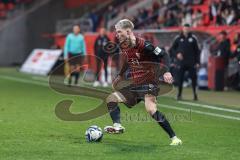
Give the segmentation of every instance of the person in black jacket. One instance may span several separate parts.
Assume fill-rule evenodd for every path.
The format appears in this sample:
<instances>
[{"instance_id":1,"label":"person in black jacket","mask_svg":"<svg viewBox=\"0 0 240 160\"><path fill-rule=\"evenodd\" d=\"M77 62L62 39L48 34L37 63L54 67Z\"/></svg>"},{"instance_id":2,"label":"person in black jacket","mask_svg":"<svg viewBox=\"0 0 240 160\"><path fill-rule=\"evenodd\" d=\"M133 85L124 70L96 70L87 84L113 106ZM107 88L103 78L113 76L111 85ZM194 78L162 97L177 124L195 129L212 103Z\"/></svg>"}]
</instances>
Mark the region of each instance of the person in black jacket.
<instances>
[{"instance_id":1,"label":"person in black jacket","mask_svg":"<svg viewBox=\"0 0 240 160\"><path fill-rule=\"evenodd\" d=\"M93 85L95 87L99 86L100 84L100 74L102 63L104 64L105 78L105 82L102 83L103 87L107 87L108 85L107 81L108 77L108 71L107 73L108 64L108 60L109 54L105 51L104 47L110 40L108 36L107 37L105 28L101 28L99 31L99 35L96 40L95 42L94 49L96 58L96 62L97 70L95 75L96 79Z\"/></svg>"},{"instance_id":2,"label":"person in black jacket","mask_svg":"<svg viewBox=\"0 0 240 160\"><path fill-rule=\"evenodd\" d=\"M236 45L236 50L235 48L234 54L237 58L240 65L240 31L237 35L236 33L236 36L234 40L234 44Z\"/></svg>"},{"instance_id":3,"label":"person in black jacket","mask_svg":"<svg viewBox=\"0 0 240 160\"><path fill-rule=\"evenodd\" d=\"M219 41L220 41L218 46L217 49L217 53L216 51L217 56L223 57L225 62L225 68L227 68L228 67L229 59L231 56L231 45L230 41L227 37L227 33L226 31L222 31L221 33L220 31L220 35L219 39L220 37Z\"/></svg>"},{"instance_id":4,"label":"person in black jacket","mask_svg":"<svg viewBox=\"0 0 240 160\"><path fill-rule=\"evenodd\" d=\"M235 45L236 43L236 48L234 52L234 57L235 55L238 61L238 87L240 90L240 33L238 33L236 39L234 41Z\"/></svg>"},{"instance_id":5,"label":"person in black jacket","mask_svg":"<svg viewBox=\"0 0 240 160\"><path fill-rule=\"evenodd\" d=\"M240 44L238 44L235 51L235 54L237 57L239 65L240 65Z\"/></svg>"},{"instance_id":6,"label":"person in black jacket","mask_svg":"<svg viewBox=\"0 0 240 160\"><path fill-rule=\"evenodd\" d=\"M226 31L221 31L220 34L219 39L219 43L217 47L216 53L215 54L220 57L223 57L224 59L224 80L225 88L227 89L230 85L231 84L227 81L228 77L228 69L229 59L234 57L231 52L231 43L229 38L227 37L228 35Z\"/></svg>"},{"instance_id":7,"label":"person in black jacket","mask_svg":"<svg viewBox=\"0 0 240 160\"><path fill-rule=\"evenodd\" d=\"M177 63L179 67L178 76L179 80L178 81L178 91L177 100L181 100L182 98L182 89L184 77L185 72L188 71L190 76L192 80L192 86L193 90L194 100L198 100L197 93L196 94L197 78L197 68L199 67L200 61L200 50L198 46L198 41L196 37L190 31L190 26L189 24L185 24L181 33L176 37L170 50L174 56L177 60Z\"/></svg>"}]
</instances>

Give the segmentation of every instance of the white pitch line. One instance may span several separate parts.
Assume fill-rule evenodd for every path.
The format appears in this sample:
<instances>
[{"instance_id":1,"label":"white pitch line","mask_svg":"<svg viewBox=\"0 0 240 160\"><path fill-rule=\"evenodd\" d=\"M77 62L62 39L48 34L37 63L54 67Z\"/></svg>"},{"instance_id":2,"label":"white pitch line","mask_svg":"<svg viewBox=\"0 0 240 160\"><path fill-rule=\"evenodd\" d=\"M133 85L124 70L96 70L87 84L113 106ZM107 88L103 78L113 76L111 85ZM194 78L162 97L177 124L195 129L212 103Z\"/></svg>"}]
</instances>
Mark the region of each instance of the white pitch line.
<instances>
[{"instance_id":1,"label":"white pitch line","mask_svg":"<svg viewBox=\"0 0 240 160\"><path fill-rule=\"evenodd\" d=\"M30 84L28 83L42 86L44 86L48 87L49 85L45 83L42 83L38 81L38 82L30 80L23 79L21 78L14 77L2 75L1 74L0 78L9 80L25 83L26 83Z\"/></svg>"},{"instance_id":2,"label":"white pitch line","mask_svg":"<svg viewBox=\"0 0 240 160\"><path fill-rule=\"evenodd\" d=\"M41 77L33 76L32 79L45 82L49 82L48 78L44 77Z\"/></svg>"},{"instance_id":3,"label":"white pitch line","mask_svg":"<svg viewBox=\"0 0 240 160\"><path fill-rule=\"evenodd\" d=\"M32 81L20 78L8 76L2 75L0 75L0 78L14 81L24 83L30 84L28 83L32 84L46 87L49 87L49 84L47 83L42 83L39 81ZM92 99L96 99L99 100L99 98L91 97L84 95L79 95L82 97L87 97ZM88 88L90 87L85 87Z\"/></svg>"},{"instance_id":4,"label":"white pitch line","mask_svg":"<svg viewBox=\"0 0 240 160\"><path fill-rule=\"evenodd\" d=\"M8 76L1 75L0 78L4 79L11 80L24 83L29 83L37 85L44 86L48 87L48 84L40 83L41 82L36 82L20 78L19 78ZM200 114L205 115L217 117L225 118L225 119L238 120L240 121L240 118L238 117L228 116L220 114L211 113L207 112L205 112L194 110L191 109L191 112ZM180 108L175 106L160 104L159 104L161 107L166 108L178 110L183 111L189 112L189 109L184 108Z\"/></svg>"},{"instance_id":5,"label":"white pitch line","mask_svg":"<svg viewBox=\"0 0 240 160\"><path fill-rule=\"evenodd\" d=\"M206 112L195 110L193 110L191 109L191 112L200 114L205 115L207 115L217 117L226 118L224 119L239 120L240 122L240 117L229 116L220 114ZM189 112L190 110L190 109L176 107L174 106L161 104L157 104L160 106L164 108L168 108L182 111Z\"/></svg>"},{"instance_id":6,"label":"white pitch line","mask_svg":"<svg viewBox=\"0 0 240 160\"><path fill-rule=\"evenodd\" d=\"M201 104L189 102L184 102L181 101L177 103L193 106L200 107L210 109L222 111L236 113L240 113L240 111L238 110L223 108L214 106Z\"/></svg>"}]
</instances>

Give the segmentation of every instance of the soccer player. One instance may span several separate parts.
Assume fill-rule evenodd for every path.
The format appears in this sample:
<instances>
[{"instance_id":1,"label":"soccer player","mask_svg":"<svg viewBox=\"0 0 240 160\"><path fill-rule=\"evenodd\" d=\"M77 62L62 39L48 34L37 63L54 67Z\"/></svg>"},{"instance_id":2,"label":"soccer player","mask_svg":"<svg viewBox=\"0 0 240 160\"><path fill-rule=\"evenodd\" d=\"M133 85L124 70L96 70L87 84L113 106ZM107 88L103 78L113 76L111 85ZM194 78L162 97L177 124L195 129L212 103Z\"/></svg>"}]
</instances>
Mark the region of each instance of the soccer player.
<instances>
[{"instance_id":1,"label":"soccer player","mask_svg":"<svg viewBox=\"0 0 240 160\"><path fill-rule=\"evenodd\" d=\"M117 88L121 82L125 81L125 74L128 69L130 72L132 83L129 85L120 89L118 89L107 97L107 105L111 118L113 122L113 126L107 126L104 128L105 132L110 133L123 133L125 129L121 124L120 119L120 109L117 103L124 103L127 107L131 108L137 104L142 100L144 100L146 110L158 123L169 136L171 140L171 145L179 145L183 142L178 138L174 132L165 116L157 109L157 98L159 90L159 74L158 70L160 67L159 62L162 58L165 62L169 63L169 58L168 54L158 47L155 47L150 43L141 38L137 37L133 34L134 25L131 21L127 19L123 19L118 22L115 26L117 39L120 41L121 54L123 54L123 62L125 62L122 67L118 75L113 82L113 88ZM174 81L170 72L165 72L163 76L164 81L170 84Z\"/></svg>"}]
</instances>

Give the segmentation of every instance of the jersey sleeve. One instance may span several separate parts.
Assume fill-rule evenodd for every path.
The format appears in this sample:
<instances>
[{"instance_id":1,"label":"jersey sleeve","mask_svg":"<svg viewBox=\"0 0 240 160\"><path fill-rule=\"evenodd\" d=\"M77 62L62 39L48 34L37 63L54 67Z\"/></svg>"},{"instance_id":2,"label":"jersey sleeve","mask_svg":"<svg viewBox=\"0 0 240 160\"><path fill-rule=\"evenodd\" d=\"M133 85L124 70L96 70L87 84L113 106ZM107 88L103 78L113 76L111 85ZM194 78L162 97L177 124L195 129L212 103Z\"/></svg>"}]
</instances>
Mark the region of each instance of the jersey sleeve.
<instances>
[{"instance_id":1,"label":"jersey sleeve","mask_svg":"<svg viewBox=\"0 0 240 160\"><path fill-rule=\"evenodd\" d=\"M156 47L151 43L147 41L146 41L144 45L144 49L143 50L145 54L148 54L164 61L164 64L168 69L170 65L170 57L166 51L162 48L158 47L158 46Z\"/></svg>"}]
</instances>

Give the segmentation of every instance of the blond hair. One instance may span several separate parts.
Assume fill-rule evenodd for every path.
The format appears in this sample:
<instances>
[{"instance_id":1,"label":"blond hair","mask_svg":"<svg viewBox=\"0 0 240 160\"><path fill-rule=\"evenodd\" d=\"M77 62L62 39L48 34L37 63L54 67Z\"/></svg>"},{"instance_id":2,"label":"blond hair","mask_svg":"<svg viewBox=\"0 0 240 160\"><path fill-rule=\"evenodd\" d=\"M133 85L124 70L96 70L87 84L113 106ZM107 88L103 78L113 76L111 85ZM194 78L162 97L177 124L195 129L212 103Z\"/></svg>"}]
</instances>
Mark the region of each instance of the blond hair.
<instances>
[{"instance_id":1,"label":"blond hair","mask_svg":"<svg viewBox=\"0 0 240 160\"><path fill-rule=\"evenodd\" d=\"M115 29L132 29L130 30L134 29L134 25L133 22L132 22L128 19L123 19L119 21L118 21L115 26Z\"/></svg>"}]
</instances>

